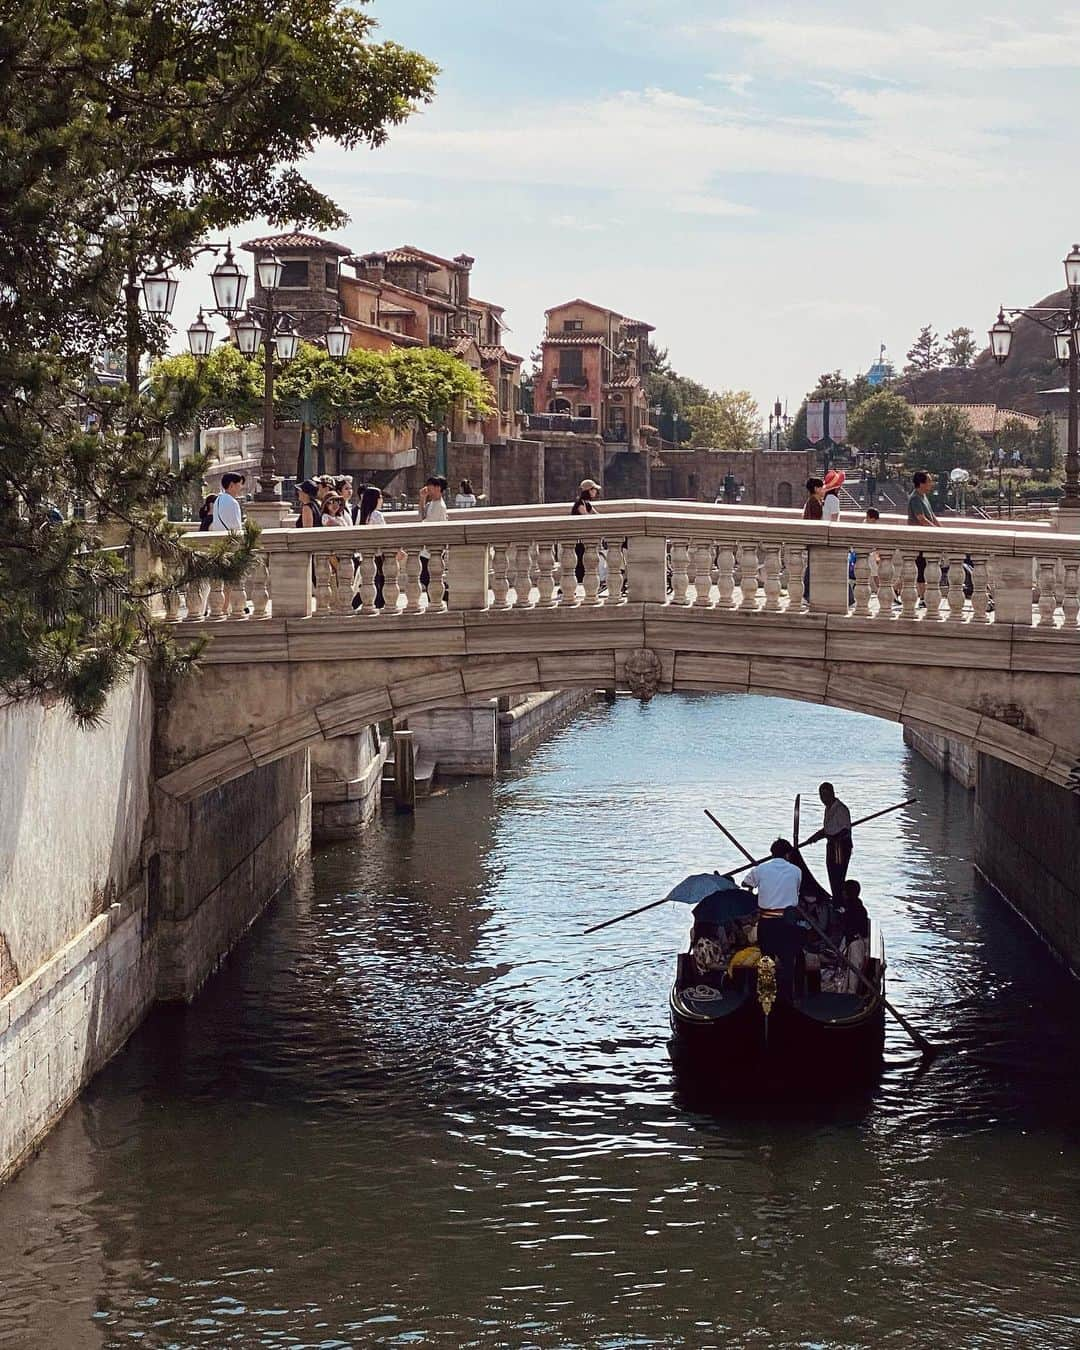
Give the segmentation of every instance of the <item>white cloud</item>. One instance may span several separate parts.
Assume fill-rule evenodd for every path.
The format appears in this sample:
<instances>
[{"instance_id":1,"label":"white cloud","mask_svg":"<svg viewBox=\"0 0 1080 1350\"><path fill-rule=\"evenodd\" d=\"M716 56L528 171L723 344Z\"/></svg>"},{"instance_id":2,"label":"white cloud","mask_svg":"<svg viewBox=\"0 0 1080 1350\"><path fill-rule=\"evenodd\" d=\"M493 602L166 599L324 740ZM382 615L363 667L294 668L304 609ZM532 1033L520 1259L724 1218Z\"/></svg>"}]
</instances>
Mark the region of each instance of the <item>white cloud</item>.
<instances>
[{"instance_id":1,"label":"white cloud","mask_svg":"<svg viewBox=\"0 0 1080 1350\"><path fill-rule=\"evenodd\" d=\"M571 214L562 214L551 218L550 222L555 228L574 230L586 232L598 232L604 230L607 226L602 223Z\"/></svg>"}]
</instances>

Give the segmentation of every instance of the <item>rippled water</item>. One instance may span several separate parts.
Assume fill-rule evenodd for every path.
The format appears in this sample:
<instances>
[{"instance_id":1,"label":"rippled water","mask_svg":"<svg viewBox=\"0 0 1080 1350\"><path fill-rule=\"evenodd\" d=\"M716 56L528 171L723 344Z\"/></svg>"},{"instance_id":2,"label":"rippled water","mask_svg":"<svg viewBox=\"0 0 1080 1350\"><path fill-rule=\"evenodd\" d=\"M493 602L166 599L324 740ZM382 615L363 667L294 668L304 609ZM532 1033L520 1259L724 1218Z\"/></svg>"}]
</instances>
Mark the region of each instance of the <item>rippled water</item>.
<instances>
[{"instance_id":1,"label":"rippled water","mask_svg":"<svg viewBox=\"0 0 1080 1350\"><path fill-rule=\"evenodd\" d=\"M431 799L412 820L387 816L360 842L319 851L309 875L275 905L192 1008L158 1011L63 1121L41 1154L0 1196L0 1346L151 1346L334 1347L380 1345L591 1347L1067 1347L1079 1343L1080 1101L1074 1040L1080 994L1016 917L973 880L970 798L904 751L897 728L844 712L762 699L669 697L591 708L497 784L474 782ZM917 794L918 805L859 832L852 870L886 933L892 1000L947 1050L925 1073L902 1033L890 1027L885 1072L876 1090L840 1103L747 1101L748 1083L720 1080L708 1110L674 1083L666 1049L666 995L688 914L669 905L584 940L588 923L652 899L687 871L738 861L701 812L708 805L756 851L790 823L792 797L828 774L859 813Z\"/></svg>"}]
</instances>

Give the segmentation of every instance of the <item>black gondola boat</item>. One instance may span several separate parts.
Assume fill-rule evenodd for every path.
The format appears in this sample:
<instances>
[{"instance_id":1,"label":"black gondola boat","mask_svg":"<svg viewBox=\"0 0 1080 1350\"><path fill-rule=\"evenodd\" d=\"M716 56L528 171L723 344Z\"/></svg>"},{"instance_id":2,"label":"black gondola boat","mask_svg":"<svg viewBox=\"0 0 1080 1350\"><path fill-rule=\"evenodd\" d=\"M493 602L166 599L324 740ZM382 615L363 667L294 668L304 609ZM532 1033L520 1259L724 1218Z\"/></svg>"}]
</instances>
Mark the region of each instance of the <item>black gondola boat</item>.
<instances>
[{"instance_id":1,"label":"black gondola boat","mask_svg":"<svg viewBox=\"0 0 1080 1350\"><path fill-rule=\"evenodd\" d=\"M774 959L761 954L755 943L756 898L720 877L717 892L695 905L689 951L680 954L669 1002L672 1056L678 1067L715 1075L734 1070L820 1079L855 1080L872 1074L880 1068L884 1042L885 957L881 931L873 921L859 963L871 989L857 983L807 924L803 955L796 963L789 989L782 988ZM799 857L804 876L799 902L830 935L840 939L841 915Z\"/></svg>"}]
</instances>

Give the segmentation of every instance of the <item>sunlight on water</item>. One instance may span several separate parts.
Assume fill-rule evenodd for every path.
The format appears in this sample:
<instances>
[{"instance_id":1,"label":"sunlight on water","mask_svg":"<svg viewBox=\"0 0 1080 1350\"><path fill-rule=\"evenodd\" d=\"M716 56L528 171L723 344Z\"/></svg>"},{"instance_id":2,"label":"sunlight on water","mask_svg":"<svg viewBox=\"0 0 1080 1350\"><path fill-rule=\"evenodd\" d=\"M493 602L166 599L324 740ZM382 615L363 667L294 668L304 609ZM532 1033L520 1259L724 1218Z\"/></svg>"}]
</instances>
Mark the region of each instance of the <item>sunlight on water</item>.
<instances>
[{"instance_id":1,"label":"sunlight on water","mask_svg":"<svg viewBox=\"0 0 1080 1350\"><path fill-rule=\"evenodd\" d=\"M192 1008L155 1013L0 1199L0 1346L389 1346L1065 1347L1080 1338L1075 1281L1080 1206L1074 1040L1079 994L1017 918L973 880L971 799L905 750L897 727L836 710L762 699L669 697L590 708L498 782L456 785L423 804L414 820L386 816L359 842L319 851L310 875L279 901ZM925 1072L902 1031L890 1025L884 1075L875 1090L838 1102L752 1102L738 1078L717 1081L710 1110L683 1097L667 1058L667 991L689 914L669 905L585 939L587 925L655 899L687 872L735 865L740 858L702 813L707 806L755 853L790 827L794 793L803 793L803 834L820 822L815 786L827 776L858 815L915 795L918 804L858 831L851 870L885 932L891 1000L947 1051Z\"/></svg>"}]
</instances>

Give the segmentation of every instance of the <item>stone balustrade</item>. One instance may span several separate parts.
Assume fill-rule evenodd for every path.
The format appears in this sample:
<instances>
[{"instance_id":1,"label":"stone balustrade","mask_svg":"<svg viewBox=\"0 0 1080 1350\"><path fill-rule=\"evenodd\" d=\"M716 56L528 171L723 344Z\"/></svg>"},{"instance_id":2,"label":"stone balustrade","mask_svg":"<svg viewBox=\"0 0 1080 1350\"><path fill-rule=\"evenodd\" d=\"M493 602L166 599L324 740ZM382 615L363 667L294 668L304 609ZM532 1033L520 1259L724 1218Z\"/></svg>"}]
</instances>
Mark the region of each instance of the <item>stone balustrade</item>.
<instances>
[{"instance_id":1,"label":"stone balustrade","mask_svg":"<svg viewBox=\"0 0 1080 1350\"><path fill-rule=\"evenodd\" d=\"M184 601L172 596L165 619L191 626L336 616L359 623L388 623L402 617L433 623L453 611L590 611L643 603L688 609L784 615L797 623L803 616L826 615L883 623L1015 624L1080 636L1080 538L1037 528L1001 529L986 520L921 531L892 522L805 522L794 512L637 501L610 504L593 516L569 517L564 508L508 507L461 512L445 523L393 522L381 528L267 530L261 537L258 565L241 585L192 586ZM194 548L212 547L215 536L195 533L184 538ZM379 580L384 605L375 605Z\"/></svg>"}]
</instances>

